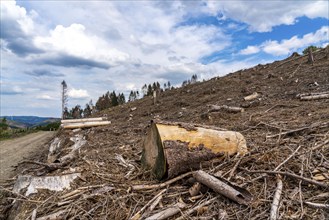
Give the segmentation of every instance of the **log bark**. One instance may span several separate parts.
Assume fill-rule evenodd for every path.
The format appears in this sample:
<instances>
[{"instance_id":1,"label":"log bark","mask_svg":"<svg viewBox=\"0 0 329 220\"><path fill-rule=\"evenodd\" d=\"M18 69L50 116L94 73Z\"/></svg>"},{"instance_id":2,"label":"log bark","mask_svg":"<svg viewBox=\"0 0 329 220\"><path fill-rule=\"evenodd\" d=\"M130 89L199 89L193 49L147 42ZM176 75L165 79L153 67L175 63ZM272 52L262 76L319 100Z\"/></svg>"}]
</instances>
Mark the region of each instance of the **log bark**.
<instances>
[{"instance_id":1,"label":"log bark","mask_svg":"<svg viewBox=\"0 0 329 220\"><path fill-rule=\"evenodd\" d=\"M246 140L240 133L232 131L223 131L199 127L192 124L184 124L184 127L168 124L151 122L148 134L145 138L143 143L142 164L145 167L149 168L157 179L171 178L188 171L198 169L201 162L210 160L226 153L230 155L237 153L242 154L247 153Z\"/></svg>"},{"instance_id":2,"label":"log bark","mask_svg":"<svg viewBox=\"0 0 329 220\"><path fill-rule=\"evenodd\" d=\"M226 183L211 175L201 170L197 171L193 174L193 175L196 180L212 189L216 192L240 204L248 205L251 201L252 199L252 195L246 190L237 186L234 186L228 183Z\"/></svg>"},{"instance_id":3,"label":"log bark","mask_svg":"<svg viewBox=\"0 0 329 220\"><path fill-rule=\"evenodd\" d=\"M62 124L67 123L72 123L87 122L93 122L100 121L104 121L107 119L105 118L99 117L97 118L91 118L75 119L71 119L61 120L61 122Z\"/></svg>"},{"instance_id":4,"label":"log bark","mask_svg":"<svg viewBox=\"0 0 329 220\"><path fill-rule=\"evenodd\" d=\"M210 105L209 113L210 112L216 112L224 110L224 111L232 113L244 112L245 111L244 108L239 107L235 107L224 105L220 106L214 105Z\"/></svg>"},{"instance_id":5,"label":"log bark","mask_svg":"<svg viewBox=\"0 0 329 220\"><path fill-rule=\"evenodd\" d=\"M109 121L97 121L95 122L89 122L73 123L66 123L61 125L64 129L68 129L83 128L99 126L102 126L111 124L111 122Z\"/></svg>"}]
</instances>

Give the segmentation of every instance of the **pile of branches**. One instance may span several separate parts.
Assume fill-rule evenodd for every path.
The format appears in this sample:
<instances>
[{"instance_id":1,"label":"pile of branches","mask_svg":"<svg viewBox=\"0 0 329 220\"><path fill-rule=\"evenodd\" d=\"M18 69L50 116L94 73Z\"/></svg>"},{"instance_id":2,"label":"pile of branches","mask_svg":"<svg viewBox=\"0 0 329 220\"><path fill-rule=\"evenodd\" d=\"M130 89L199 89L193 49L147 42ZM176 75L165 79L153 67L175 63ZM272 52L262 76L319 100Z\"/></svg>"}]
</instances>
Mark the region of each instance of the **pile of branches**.
<instances>
[{"instance_id":1,"label":"pile of branches","mask_svg":"<svg viewBox=\"0 0 329 220\"><path fill-rule=\"evenodd\" d=\"M328 219L329 215L329 176L329 150L329 123L319 123L298 128L275 131L270 135L262 134L265 141L254 137L259 136L264 127L273 128L270 124L261 123L247 129L245 133L249 142L250 152L243 156L222 156L199 168L213 177L249 191L253 199L243 205L198 182L196 177L197 171L188 172L172 179L159 182L154 180L148 171L141 168L140 159L141 150L139 146L142 133L133 140L128 141L123 138L112 142L105 138L103 143L99 138L109 133L109 129L99 128L94 128L77 131L87 140L87 144L80 149L77 157L68 164L57 166L55 171L41 163L30 164L30 173L36 175L35 170L40 171L40 166L44 168L47 173L42 175L60 175L71 170L78 170L83 174L71 184L71 189L55 192L41 189L37 194L28 197L14 192L10 187L1 187L2 192L6 195L7 205L12 211L7 213L13 219L122 219L251 219L277 219L281 218L290 219ZM62 132L60 139L64 140L74 133ZM137 132L130 129L131 133Z\"/></svg>"}]
</instances>

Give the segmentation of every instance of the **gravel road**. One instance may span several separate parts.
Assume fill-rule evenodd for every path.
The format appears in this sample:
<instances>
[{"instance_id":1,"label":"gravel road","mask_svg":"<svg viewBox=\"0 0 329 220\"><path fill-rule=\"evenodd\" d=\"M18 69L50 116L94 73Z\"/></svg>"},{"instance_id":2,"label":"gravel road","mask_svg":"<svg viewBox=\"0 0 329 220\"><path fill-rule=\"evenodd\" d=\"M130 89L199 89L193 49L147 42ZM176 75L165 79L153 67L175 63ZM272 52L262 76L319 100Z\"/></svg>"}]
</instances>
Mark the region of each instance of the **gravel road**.
<instances>
[{"instance_id":1,"label":"gravel road","mask_svg":"<svg viewBox=\"0 0 329 220\"><path fill-rule=\"evenodd\" d=\"M27 158L32 155L43 149L47 144L51 140L56 133L52 131L39 131L41 132L34 133L21 137L3 141L0 142L0 182L5 180L9 178L14 174L13 170L13 166L17 165L21 161L25 158Z\"/></svg>"}]
</instances>

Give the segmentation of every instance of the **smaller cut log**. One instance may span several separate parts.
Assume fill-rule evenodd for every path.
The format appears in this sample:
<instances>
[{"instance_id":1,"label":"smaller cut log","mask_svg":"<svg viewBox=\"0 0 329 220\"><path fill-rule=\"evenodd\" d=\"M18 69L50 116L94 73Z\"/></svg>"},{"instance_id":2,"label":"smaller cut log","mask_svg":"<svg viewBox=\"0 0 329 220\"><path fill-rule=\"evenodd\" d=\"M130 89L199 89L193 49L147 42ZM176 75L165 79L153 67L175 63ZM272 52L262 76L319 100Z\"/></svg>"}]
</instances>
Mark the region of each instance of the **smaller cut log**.
<instances>
[{"instance_id":1,"label":"smaller cut log","mask_svg":"<svg viewBox=\"0 0 329 220\"><path fill-rule=\"evenodd\" d=\"M68 129L83 128L99 126L102 126L111 124L111 122L109 121L100 121L98 122L89 122L73 123L66 123L61 125L64 129Z\"/></svg>"},{"instance_id":2,"label":"smaller cut log","mask_svg":"<svg viewBox=\"0 0 329 220\"><path fill-rule=\"evenodd\" d=\"M306 96L302 96L301 95L300 100L306 101L313 100L324 99L328 99L329 97L329 93L327 94L322 94L314 95Z\"/></svg>"},{"instance_id":3,"label":"smaller cut log","mask_svg":"<svg viewBox=\"0 0 329 220\"><path fill-rule=\"evenodd\" d=\"M237 113L246 111L244 109L244 108L239 107L235 107L224 105L219 106L217 105L210 105L209 108L210 106L209 112L216 112L224 110L224 111L232 113Z\"/></svg>"},{"instance_id":4,"label":"smaller cut log","mask_svg":"<svg viewBox=\"0 0 329 220\"><path fill-rule=\"evenodd\" d=\"M108 119L105 118L100 117L96 118L91 118L75 119L71 119L61 120L61 123L65 124L66 123L74 123L85 122L89 122L104 121Z\"/></svg>"},{"instance_id":5,"label":"smaller cut log","mask_svg":"<svg viewBox=\"0 0 329 220\"><path fill-rule=\"evenodd\" d=\"M255 99L259 97L261 95L259 93L256 92L252 93L252 94L245 97L244 98L245 101L250 101Z\"/></svg>"},{"instance_id":6,"label":"smaller cut log","mask_svg":"<svg viewBox=\"0 0 329 220\"><path fill-rule=\"evenodd\" d=\"M211 175L201 170L197 171L195 171L193 175L196 180L201 183L212 189L216 192L240 204L248 205L250 203L252 199L252 195L246 190L237 186L234 186L228 183L226 183Z\"/></svg>"}]
</instances>

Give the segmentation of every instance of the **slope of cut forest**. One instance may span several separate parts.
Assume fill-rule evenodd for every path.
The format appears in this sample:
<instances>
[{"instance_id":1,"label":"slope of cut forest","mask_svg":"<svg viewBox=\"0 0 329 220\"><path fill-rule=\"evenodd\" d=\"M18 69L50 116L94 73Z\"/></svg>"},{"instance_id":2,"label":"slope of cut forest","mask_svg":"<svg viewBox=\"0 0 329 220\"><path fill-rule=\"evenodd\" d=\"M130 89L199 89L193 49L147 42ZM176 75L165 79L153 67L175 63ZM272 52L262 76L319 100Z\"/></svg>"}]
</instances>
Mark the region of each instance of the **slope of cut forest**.
<instances>
[{"instance_id":1,"label":"slope of cut forest","mask_svg":"<svg viewBox=\"0 0 329 220\"><path fill-rule=\"evenodd\" d=\"M87 141L77 152L78 156L64 166L53 170L46 166L48 152L44 152L44 158L34 158L35 163L24 163L17 168L17 172L34 176L54 176L77 172L81 173L81 177L74 180L70 188L56 193L41 189L37 194L26 197L11 193L13 182L7 182L6 191L2 192L2 215L14 219L22 219L31 218L34 213L38 217L57 213L60 219L129 219L139 212L143 219L183 201L185 207L170 219L181 217L185 219L222 219L258 219L269 219L272 203L279 179L283 180L282 193L279 203L278 216L282 219L328 219L329 190L329 98L301 100L302 95L329 94L329 56L325 50L314 52L315 64L309 64L306 56L294 55L283 60L231 73L223 77L216 77L206 81L163 92L154 106L152 97L148 97L97 113L96 117L107 117L112 123L107 126L76 130L61 130L57 136L61 142L56 156L60 158L68 152L73 143L70 138L78 134ZM149 173L141 168L142 142L151 119L160 119L165 121L194 123L219 127L240 132L246 139L249 152L243 156L224 156L216 159L210 164L201 168L208 173L225 179L233 184L241 186L252 194L254 200L248 205L241 205L210 190L203 189L198 196L192 199L188 192L191 185L189 176L166 186L152 189L133 190L132 186L142 184L150 185L160 183L151 177ZM218 111L210 111L210 105L238 107L244 108L244 112L232 113L224 110ZM163 190L161 199L151 211L148 202ZM185 215L185 211L190 210L206 201L211 201L205 206ZM252 171L282 171L281 175L253 172ZM259 94L256 99L245 101L244 97L255 93ZM20 198L13 205L9 197ZM286 174L302 176L304 180ZM306 180L318 181L315 184Z\"/></svg>"}]
</instances>

